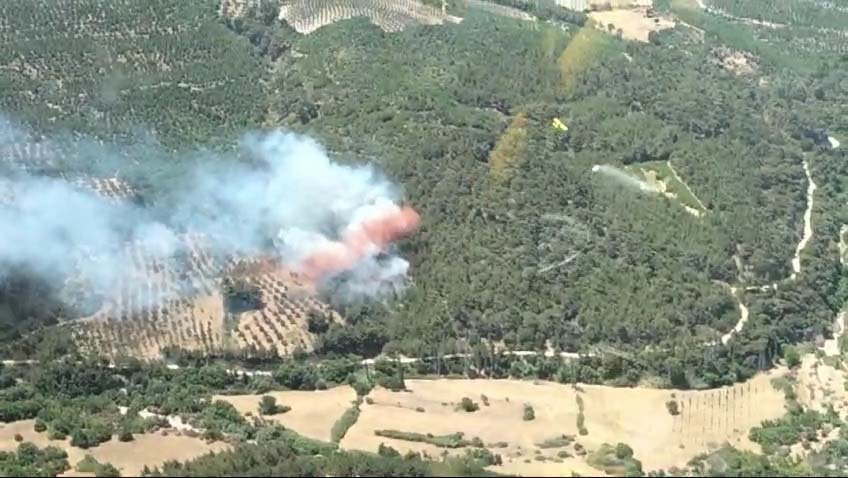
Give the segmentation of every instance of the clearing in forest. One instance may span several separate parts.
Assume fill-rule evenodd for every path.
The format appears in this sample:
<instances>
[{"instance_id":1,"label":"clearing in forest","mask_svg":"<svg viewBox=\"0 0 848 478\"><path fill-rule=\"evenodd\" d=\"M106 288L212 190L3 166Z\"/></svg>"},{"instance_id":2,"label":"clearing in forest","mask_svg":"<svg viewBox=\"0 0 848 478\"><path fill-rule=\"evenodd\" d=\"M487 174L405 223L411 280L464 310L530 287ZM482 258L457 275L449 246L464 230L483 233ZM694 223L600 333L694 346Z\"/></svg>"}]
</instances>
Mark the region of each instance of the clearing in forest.
<instances>
[{"instance_id":1,"label":"clearing in forest","mask_svg":"<svg viewBox=\"0 0 848 478\"><path fill-rule=\"evenodd\" d=\"M681 205L692 215L699 217L706 213L706 207L676 172L669 161L652 161L626 166L626 170L637 175L658 192Z\"/></svg>"},{"instance_id":2,"label":"clearing in forest","mask_svg":"<svg viewBox=\"0 0 848 478\"><path fill-rule=\"evenodd\" d=\"M288 412L264 416L265 419L279 423L306 437L324 441L330 441L332 428L335 423L356 399L356 392L349 386L339 386L327 390L309 391L287 391L269 392L263 395L269 395L275 398L278 405L292 407ZM215 396L214 400L222 400L230 403L243 415L250 413L254 416L259 416L258 409L262 395L255 395L223 395Z\"/></svg>"},{"instance_id":3,"label":"clearing in forest","mask_svg":"<svg viewBox=\"0 0 848 478\"><path fill-rule=\"evenodd\" d=\"M649 8L641 7L639 8L589 12L589 17L594 21L596 28L613 33L620 31L623 38L644 42L648 42L650 32L673 28L675 24L671 18L655 15Z\"/></svg>"},{"instance_id":4,"label":"clearing in forest","mask_svg":"<svg viewBox=\"0 0 848 478\"><path fill-rule=\"evenodd\" d=\"M121 471L122 476L140 476L145 465L151 468L161 465L170 460L186 461L213 451L218 452L228 449L229 445L220 442L208 443L201 439L187 436L182 436L172 432L166 435L164 432L140 434L134 436L134 440L130 442L119 442L116 437L96 447L85 450L70 445L70 437L63 440L48 440L46 432L38 433L34 431L34 420L24 420L6 424L0 424L0 451L15 451L19 443L13 439L16 434L23 436L23 442L29 442L39 447L54 446L68 452L68 462L72 469L87 455L91 455L101 463L110 463ZM82 476L77 472L68 470L63 476Z\"/></svg>"},{"instance_id":5,"label":"clearing in forest","mask_svg":"<svg viewBox=\"0 0 848 478\"><path fill-rule=\"evenodd\" d=\"M749 429L763 421L783 416L785 397L769 383L781 371L760 375L742 384L708 391L682 391L585 385L572 386L554 383L511 380L406 380L408 392L393 392L380 388L373 390L362 405L359 419L341 442L342 448L375 451L382 442L403 453L409 450L424 452L434 457L446 450L452 453L463 453L466 448L441 448L431 443L377 436L375 431L386 430L441 436L462 432L464 440L472 441L477 437L494 453L502 455L503 461L500 471L527 475L536 473L565 476L572 472L587 473L585 456L605 443L625 443L631 446L646 471L684 465L693 457L728 442L742 449L758 449L747 438ZM467 412L456 408L464 396L477 403L479 411ZM534 409L535 419L524 420L525 403ZM668 409L671 401L676 401L679 413L673 416ZM587 433L581 436L578 420Z\"/></svg>"}]
</instances>

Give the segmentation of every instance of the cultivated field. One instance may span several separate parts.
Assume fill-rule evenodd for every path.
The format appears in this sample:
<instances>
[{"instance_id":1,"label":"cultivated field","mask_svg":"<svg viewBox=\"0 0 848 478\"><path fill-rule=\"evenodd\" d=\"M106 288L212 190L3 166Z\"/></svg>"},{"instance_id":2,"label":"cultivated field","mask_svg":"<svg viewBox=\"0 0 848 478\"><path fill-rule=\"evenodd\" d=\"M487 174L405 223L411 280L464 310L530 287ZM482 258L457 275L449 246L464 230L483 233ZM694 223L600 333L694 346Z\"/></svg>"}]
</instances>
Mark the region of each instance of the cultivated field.
<instances>
[{"instance_id":1,"label":"cultivated field","mask_svg":"<svg viewBox=\"0 0 848 478\"><path fill-rule=\"evenodd\" d=\"M376 436L375 431L388 429L425 434L444 435L461 432L468 441L478 436L493 453L501 454L504 462L502 471L566 476L571 472L586 473L588 466L580 449L590 452L604 443L628 443L646 470L683 466L693 457L728 442L740 448L750 449L754 446L747 438L749 429L767 419L777 418L785 414L783 394L772 387L769 379L779 372L775 372L732 387L700 392L582 385L576 390L569 385L511 380L407 380L408 392L393 393L384 389L375 389L368 397L372 403L362 403L360 418L341 442L343 448L376 451L382 442L402 452L409 450L420 451L433 456L440 456L446 450L430 444ZM563 434L574 436L574 442L564 446L542 447L538 445ZM479 404L480 409L473 413L457 410L456 405L466 396ZM578 396L583 404L584 425L589 434L580 435L577 422L581 414ZM525 403L531 405L536 419L526 422L522 417ZM671 399L677 401L681 413L673 417L666 406ZM463 453L463 448L455 448L452 453Z\"/></svg>"},{"instance_id":2,"label":"cultivated field","mask_svg":"<svg viewBox=\"0 0 848 478\"><path fill-rule=\"evenodd\" d=\"M413 24L435 25L442 24L448 21L457 22L461 19L444 14L442 10L422 3L416 0L285 0L280 2L279 19L286 22L299 33L308 34L320 28L343 20L360 17L368 18L372 23L387 32L397 32ZM247 0L222 0L219 11L223 16L243 16L251 3Z\"/></svg>"},{"instance_id":3,"label":"cultivated field","mask_svg":"<svg viewBox=\"0 0 848 478\"><path fill-rule=\"evenodd\" d=\"M264 416L265 419L278 422L302 435L319 440L330 441L332 426L352 404L356 399L356 392L349 386L340 386L328 390L312 391L294 391L270 392L266 394L276 398L278 404L291 407L290 411L276 415ZM261 395L220 395L213 399L227 401L243 414L250 413L257 417Z\"/></svg>"},{"instance_id":4,"label":"cultivated field","mask_svg":"<svg viewBox=\"0 0 848 478\"><path fill-rule=\"evenodd\" d=\"M37 433L33 430L34 420L25 420L7 424L0 424L0 451L14 451L19 444L14 439L15 434L20 434L25 442L30 442L39 447L54 446L64 449L68 454L68 461L72 469L85 455L89 454L102 463L111 463L120 470L123 476L139 476L144 466L152 468L171 460L185 461L212 451L222 451L230 446L219 442L209 444L198 438L158 433L136 435L132 442L120 442L115 438L94 448L84 450L70 445L70 438L63 440L49 440L46 433ZM83 476L77 472L69 471L63 476Z\"/></svg>"}]
</instances>

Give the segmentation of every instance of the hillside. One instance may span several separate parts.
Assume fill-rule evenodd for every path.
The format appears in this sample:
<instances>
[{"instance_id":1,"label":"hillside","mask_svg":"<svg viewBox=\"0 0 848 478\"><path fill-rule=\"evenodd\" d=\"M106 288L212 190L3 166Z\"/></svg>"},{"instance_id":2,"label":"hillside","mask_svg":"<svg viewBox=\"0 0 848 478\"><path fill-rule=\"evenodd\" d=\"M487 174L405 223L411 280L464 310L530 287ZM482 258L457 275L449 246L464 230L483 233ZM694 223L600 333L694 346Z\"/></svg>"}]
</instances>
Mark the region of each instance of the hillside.
<instances>
[{"instance_id":1,"label":"hillside","mask_svg":"<svg viewBox=\"0 0 848 478\"><path fill-rule=\"evenodd\" d=\"M190 149L210 138L211 147L226 151L243 130L272 125L310 134L347 163L368 158L398 184L424 217L424 229L399 247L412 262L414 285L394 304L341 304L329 297L350 326L329 328L320 340L320 352L371 354L387 345L417 355L466 350L483 339L519 349L540 349L548 340L557 349L598 355L602 349L620 354L592 364L592 380L631 383L647 377L667 384L683 370L688 386L714 386L745 378L777 357L783 344L826 336L841 300L836 244L841 220L834 206L843 200L838 178L843 154L810 139L810 130L841 131L834 105L845 92L837 77L839 60L824 49L799 70L784 70L783 57L764 47L747 51L746 44L724 34L734 21L672 4L671 13L716 32L698 38L686 24L652 34L652 43L634 43L578 23L523 22L466 5L461 23L414 26L387 35L358 14L303 36L276 16L252 17L268 10L262 2L237 8L202 2L101 6L94 0L80 0L35 18L22 2L5 3L2 81L13 93L2 98L4 112L49 140L7 147L13 155L25 149L32 158L47 158L51 137L72 130L132 147L141 130L168 149ZM288 354L297 346L309 350L314 339L301 334L304 313L281 298L278 306L295 314L285 320L248 316L229 336L214 294L203 312L179 301L163 307L163 330L148 337L143 325L131 324L123 340L109 332L105 317L87 320L98 332L85 340L137 343L141 356L171 345L211 349L226 343L256 344ZM627 189L610 176L591 174L593 166L632 167L666 161L705 214L693 216L674 199ZM180 175L181 164L157 172L152 185L139 151L129 153L119 176L136 181L149 203L166 202L168 177ZM714 65L715 49L727 46L754 54L759 68L749 75L736 75ZM727 286L748 290L741 302L750 316L730 347L711 345L739 324L741 307ZM795 272L798 278L774 291L754 291L752 286L781 282ZM304 22L311 2L288 2L279 15L302 10ZM808 203L805 161L818 188ZM509 166L494 176L488 164L500 155ZM110 38L109 46L95 49L84 38ZM569 125L567 134L550 127L553 117ZM66 20L89 17L82 28ZM510 61L493 61L495 53L510 55ZM807 73L816 60L820 74ZM807 221L815 234L804 234Z\"/></svg>"}]
</instances>

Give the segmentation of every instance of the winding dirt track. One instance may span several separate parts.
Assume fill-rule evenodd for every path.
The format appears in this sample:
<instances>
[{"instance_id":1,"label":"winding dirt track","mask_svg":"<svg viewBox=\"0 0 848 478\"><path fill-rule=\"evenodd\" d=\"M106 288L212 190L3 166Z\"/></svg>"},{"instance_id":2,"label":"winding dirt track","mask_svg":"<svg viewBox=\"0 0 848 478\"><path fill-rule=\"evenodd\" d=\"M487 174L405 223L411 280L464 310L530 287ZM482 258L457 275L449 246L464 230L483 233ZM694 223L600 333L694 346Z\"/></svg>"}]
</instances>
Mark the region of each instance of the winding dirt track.
<instances>
[{"instance_id":1,"label":"winding dirt track","mask_svg":"<svg viewBox=\"0 0 848 478\"><path fill-rule=\"evenodd\" d=\"M803 167L808 183L806 198L806 207L804 215L804 222L803 235L796 247L794 255L791 262L793 271L787 278L769 284L758 286L747 286L743 290L758 290L763 291L771 288L777 290L781 282L788 280L792 281L796 280L802 269L800 255L813 237L814 232L812 226L812 211L814 204L814 194L817 186L813 180L806 156L803 160ZM730 287L731 293L736 300L740 313L740 319L731 331L722 336L721 341L723 344L727 344L734 334L741 331L748 319L748 309L737 294L737 287Z\"/></svg>"}]
</instances>

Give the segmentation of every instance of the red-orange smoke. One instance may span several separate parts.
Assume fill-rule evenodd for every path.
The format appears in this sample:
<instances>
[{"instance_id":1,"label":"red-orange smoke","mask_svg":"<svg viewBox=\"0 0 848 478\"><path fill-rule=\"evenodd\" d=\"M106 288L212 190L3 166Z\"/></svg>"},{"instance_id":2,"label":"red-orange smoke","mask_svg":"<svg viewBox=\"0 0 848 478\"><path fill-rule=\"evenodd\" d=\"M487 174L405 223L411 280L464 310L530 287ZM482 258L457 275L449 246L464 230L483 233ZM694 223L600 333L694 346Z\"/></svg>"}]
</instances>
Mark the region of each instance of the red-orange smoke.
<instances>
[{"instance_id":1,"label":"red-orange smoke","mask_svg":"<svg viewBox=\"0 0 848 478\"><path fill-rule=\"evenodd\" d=\"M300 268L307 276L314 280L324 276L330 273L339 272L349 269L359 260L371 251L381 250L391 243L414 232L420 224L420 215L410 207L397 208L393 207L378 215L362 221L354 225L341 241L334 241L322 246L304 259L301 263Z\"/></svg>"}]
</instances>

